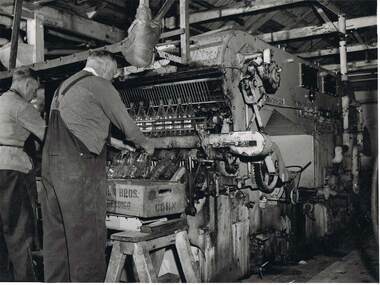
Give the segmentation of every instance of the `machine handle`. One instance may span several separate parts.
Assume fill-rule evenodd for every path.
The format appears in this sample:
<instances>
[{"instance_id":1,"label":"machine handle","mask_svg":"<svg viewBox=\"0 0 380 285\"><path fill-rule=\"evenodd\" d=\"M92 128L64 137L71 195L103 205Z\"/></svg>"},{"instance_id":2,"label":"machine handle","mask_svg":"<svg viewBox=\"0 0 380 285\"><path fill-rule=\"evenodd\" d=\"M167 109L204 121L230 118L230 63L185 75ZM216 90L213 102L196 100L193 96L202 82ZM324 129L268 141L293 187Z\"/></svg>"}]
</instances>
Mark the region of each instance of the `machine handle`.
<instances>
[{"instance_id":1,"label":"machine handle","mask_svg":"<svg viewBox=\"0 0 380 285\"><path fill-rule=\"evenodd\" d=\"M160 189L158 192L159 195L162 195L167 194L172 192L172 189Z\"/></svg>"}]
</instances>

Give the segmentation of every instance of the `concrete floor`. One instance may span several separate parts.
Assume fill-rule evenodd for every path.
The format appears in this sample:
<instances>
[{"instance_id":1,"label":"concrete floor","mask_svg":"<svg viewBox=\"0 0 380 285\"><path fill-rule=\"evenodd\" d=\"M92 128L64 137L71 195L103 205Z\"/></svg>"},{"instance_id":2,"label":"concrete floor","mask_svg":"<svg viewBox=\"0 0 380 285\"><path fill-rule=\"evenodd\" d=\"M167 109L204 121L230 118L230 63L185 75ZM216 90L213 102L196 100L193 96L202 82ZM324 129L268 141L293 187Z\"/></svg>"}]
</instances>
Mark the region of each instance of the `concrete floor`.
<instances>
[{"instance_id":1,"label":"concrete floor","mask_svg":"<svg viewBox=\"0 0 380 285\"><path fill-rule=\"evenodd\" d=\"M242 280L239 282L246 283L254 283L258 282L263 283L305 283L310 282L317 283L321 282L346 283L363 283L374 282L378 283L379 277L379 267L378 248L374 239L367 237L366 243L359 245L353 242L347 243L343 242L336 250L321 254L315 255L300 262L292 265L286 265L282 266L276 265L269 265L263 273L262 279L256 274Z\"/></svg>"},{"instance_id":2,"label":"concrete floor","mask_svg":"<svg viewBox=\"0 0 380 285\"><path fill-rule=\"evenodd\" d=\"M316 283L320 282L345 283L357 283L378 282L379 278L379 257L378 244L374 239L370 230L356 229L351 228L349 231L343 233L335 240L313 246L318 251L314 251L312 247L306 247L302 252L302 257L298 257L292 264L282 265L276 265L270 264L266 266L262 278L255 274L237 282L246 283L304 283L311 282ZM34 261L36 265L38 280L43 281L42 270L42 256L35 256ZM9 276L2 276L0 273L0 282L9 281Z\"/></svg>"},{"instance_id":3,"label":"concrete floor","mask_svg":"<svg viewBox=\"0 0 380 285\"><path fill-rule=\"evenodd\" d=\"M265 272L262 280L257 274L240 281L244 283L254 283L258 282L263 283L287 283L291 282L302 283L311 282L315 283L320 282L353 282L357 283L370 282L376 282L364 264L360 254L358 250L353 250L345 256L341 257L334 256L318 255L306 261L306 264L298 264L286 266L272 266Z\"/></svg>"},{"instance_id":4,"label":"concrete floor","mask_svg":"<svg viewBox=\"0 0 380 285\"><path fill-rule=\"evenodd\" d=\"M357 283L370 282L375 282L377 281L373 278L363 262L360 252L358 250L354 250L347 255L331 265L308 281L309 282L345 282L353 282Z\"/></svg>"}]
</instances>

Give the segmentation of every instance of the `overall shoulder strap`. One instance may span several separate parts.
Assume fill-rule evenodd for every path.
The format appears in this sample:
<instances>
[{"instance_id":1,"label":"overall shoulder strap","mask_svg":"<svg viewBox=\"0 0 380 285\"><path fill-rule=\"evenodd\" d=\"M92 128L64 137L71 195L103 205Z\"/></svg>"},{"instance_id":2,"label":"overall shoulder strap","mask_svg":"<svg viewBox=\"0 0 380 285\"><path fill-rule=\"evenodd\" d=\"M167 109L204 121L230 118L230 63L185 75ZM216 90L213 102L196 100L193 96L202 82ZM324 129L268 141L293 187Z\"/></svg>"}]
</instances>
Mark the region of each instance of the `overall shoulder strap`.
<instances>
[{"instance_id":1,"label":"overall shoulder strap","mask_svg":"<svg viewBox=\"0 0 380 285\"><path fill-rule=\"evenodd\" d=\"M54 109L57 109L59 106L59 97L63 97L74 85L85 78L92 76L94 76L90 73L86 72L86 73L82 75L75 79L71 82L61 91L62 86L62 82L56 90L54 94L53 100L52 107L54 106Z\"/></svg>"},{"instance_id":2,"label":"overall shoulder strap","mask_svg":"<svg viewBox=\"0 0 380 285\"><path fill-rule=\"evenodd\" d=\"M85 78L86 78L94 75L91 74L86 72L85 74L77 78L71 82L60 92L61 94L61 96L63 96L77 83ZM60 87L59 88L60 90Z\"/></svg>"}]
</instances>

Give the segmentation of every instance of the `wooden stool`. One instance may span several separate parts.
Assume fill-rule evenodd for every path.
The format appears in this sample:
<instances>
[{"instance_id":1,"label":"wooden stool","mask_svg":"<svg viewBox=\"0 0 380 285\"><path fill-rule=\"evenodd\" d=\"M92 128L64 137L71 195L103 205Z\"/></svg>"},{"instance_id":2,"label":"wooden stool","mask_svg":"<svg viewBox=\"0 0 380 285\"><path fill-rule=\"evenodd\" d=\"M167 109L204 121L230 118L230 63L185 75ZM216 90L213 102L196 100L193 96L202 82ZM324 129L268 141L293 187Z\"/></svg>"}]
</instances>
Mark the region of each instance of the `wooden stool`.
<instances>
[{"instance_id":1,"label":"wooden stool","mask_svg":"<svg viewBox=\"0 0 380 285\"><path fill-rule=\"evenodd\" d=\"M166 247L174 245L177 252L184 276L187 282L195 283L200 282L200 277L197 263L196 263L192 254L186 230L181 229L177 231L165 231L153 233L146 233L131 231L126 231L114 234L111 237L113 245L111 256L107 271L105 282L120 282L120 277L125 264L126 255L131 255L136 269L136 274L139 282L147 283L150 282L158 282L158 275L164 252ZM163 249L160 254L156 255L160 250L151 255L149 251ZM152 260L153 259L156 267L155 269Z\"/></svg>"}]
</instances>

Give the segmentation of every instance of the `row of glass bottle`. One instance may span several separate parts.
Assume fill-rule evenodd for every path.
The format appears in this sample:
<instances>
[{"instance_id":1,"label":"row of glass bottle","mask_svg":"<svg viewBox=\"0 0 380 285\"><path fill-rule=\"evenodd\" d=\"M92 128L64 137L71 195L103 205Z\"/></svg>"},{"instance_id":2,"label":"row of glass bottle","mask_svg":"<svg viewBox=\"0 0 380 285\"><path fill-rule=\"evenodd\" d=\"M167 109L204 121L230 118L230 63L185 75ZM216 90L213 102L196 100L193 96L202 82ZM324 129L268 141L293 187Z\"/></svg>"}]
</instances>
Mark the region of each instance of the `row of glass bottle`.
<instances>
[{"instance_id":1,"label":"row of glass bottle","mask_svg":"<svg viewBox=\"0 0 380 285\"><path fill-rule=\"evenodd\" d=\"M159 102L159 107L155 106L151 100L148 107L145 106L143 101L140 101L136 111L135 103L130 103L129 113L141 130L147 132L160 132L164 130L180 130L187 131L193 129L192 120L195 116L193 107L189 104L182 104L181 99L178 97L178 103L174 105L171 99L168 100L168 105L164 105L162 98Z\"/></svg>"}]
</instances>

